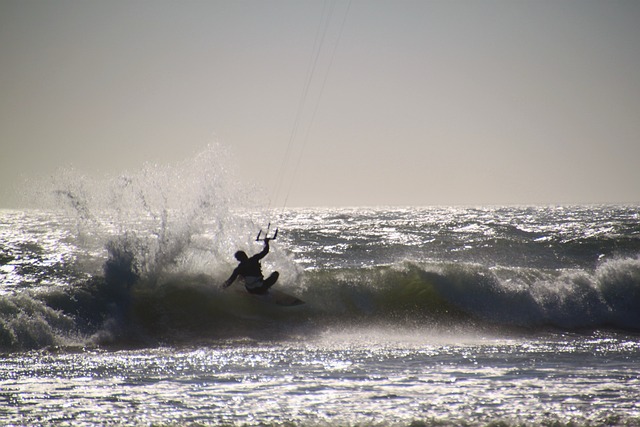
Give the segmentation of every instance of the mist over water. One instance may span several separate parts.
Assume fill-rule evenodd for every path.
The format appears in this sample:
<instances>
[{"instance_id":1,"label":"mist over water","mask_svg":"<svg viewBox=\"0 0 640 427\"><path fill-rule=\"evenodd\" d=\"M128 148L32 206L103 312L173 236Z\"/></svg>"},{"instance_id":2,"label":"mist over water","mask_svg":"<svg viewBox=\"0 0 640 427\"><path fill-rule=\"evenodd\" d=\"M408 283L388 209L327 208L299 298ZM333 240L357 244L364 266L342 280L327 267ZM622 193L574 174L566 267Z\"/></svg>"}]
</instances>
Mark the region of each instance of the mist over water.
<instances>
[{"instance_id":1,"label":"mist over water","mask_svg":"<svg viewBox=\"0 0 640 427\"><path fill-rule=\"evenodd\" d=\"M215 239L210 249L217 252L235 244L239 235L246 235L243 228L251 225L239 221L230 211L246 206L250 194L237 183L235 176L227 168L230 162L229 157L220 147L212 145L192 159L173 165L146 164L140 171L92 182L67 171L54 180L52 193L58 205L66 208L77 221L81 238L90 234L119 239L130 239L146 253L138 266L145 274L176 263L192 242L192 237L203 232L206 224L207 230Z\"/></svg>"}]
</instances>

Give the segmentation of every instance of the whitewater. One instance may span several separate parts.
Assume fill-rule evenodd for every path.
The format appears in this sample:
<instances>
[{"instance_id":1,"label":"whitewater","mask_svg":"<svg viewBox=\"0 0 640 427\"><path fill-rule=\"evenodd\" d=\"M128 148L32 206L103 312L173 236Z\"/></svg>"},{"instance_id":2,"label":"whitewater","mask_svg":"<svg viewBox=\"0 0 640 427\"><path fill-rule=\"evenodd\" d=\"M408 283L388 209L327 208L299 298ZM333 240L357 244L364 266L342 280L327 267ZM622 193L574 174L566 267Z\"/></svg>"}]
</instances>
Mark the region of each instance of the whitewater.
<instances>
[{"instance_id":1,"label":"whitewater","mask_svg":"<svg viewBox=\"0 0 640 427\"><path fill-rule=\"evenodd\" d=\"M212 146L194 158L172 166L150 164L132 173L95 180L68 169L29 190L38 208L0 210L0 425L396 425L400 426L495 425L640 425L640 205L296 208L268 209L258 191L242 189L221 148ZM254 236L269 223L280 231L263 263L264 272L280 271L276 287L307 302L289 308L269 304L244 293L239 283L224 291L220 286L236 265L233 255L239 248L253 255L263 248Z\"/></svg>"}]
</instances>

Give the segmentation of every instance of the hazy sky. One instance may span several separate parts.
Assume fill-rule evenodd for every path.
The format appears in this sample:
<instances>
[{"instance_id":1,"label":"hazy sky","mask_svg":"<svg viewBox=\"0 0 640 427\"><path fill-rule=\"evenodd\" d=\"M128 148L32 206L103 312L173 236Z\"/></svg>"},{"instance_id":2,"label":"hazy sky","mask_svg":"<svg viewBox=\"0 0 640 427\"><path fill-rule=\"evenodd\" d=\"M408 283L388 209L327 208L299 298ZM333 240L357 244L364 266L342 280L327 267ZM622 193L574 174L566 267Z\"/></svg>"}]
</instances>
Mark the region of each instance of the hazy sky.
<instances>
[{"instance_id":1,"label":"hazy sky","mask_svg":"<svg viewBox=\"0 0 640 427\"><path fill-rule=\"evenodd\" d=\"M284 1L184 1L0 0L0 206L12 204L11 190L28 177L47 176L68 165L89 173L116 173L136 170L146 162L167 163L187 159L214 141L229 148L235 158L231 166L250 183L258 183L272 193L279 175L285 176L280 197L289 194L288 206L640 202L640 1L504 0L422 0ZM314 42L324 42L314 63ZM310 86L303 95L311 69Z\"/></svg>"}]
</instances>

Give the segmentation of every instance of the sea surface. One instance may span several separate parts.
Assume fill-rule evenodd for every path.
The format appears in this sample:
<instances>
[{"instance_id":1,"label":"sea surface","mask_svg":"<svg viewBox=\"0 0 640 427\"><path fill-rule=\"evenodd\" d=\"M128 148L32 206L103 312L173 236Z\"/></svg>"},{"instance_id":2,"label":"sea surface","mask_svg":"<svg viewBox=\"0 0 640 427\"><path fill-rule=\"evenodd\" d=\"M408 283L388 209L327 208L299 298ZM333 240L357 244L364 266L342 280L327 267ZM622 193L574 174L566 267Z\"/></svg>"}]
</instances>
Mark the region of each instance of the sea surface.
<instances>
[{"instance_id":1,"label":"sea surface","mask_svg":"<svg viewBox=\"0 0 640 427\"><path fill-rule=\"evenodd\" d=\"M71 180L56 183L57 207L0 211L0 425L168 425L435 426L466 425L625 426L640 425L640 206L562 206L250 209L234 203L224 185L212 185L203 193L188 196L161 184L169 172L155 169L105 184L103 190ZM307 302L290 308L273 305L244 293L240 282L225 291L219 287L236 265L232 255L238 248L254 254L263 248L254 238L269 225L279 233L262 265L265 272L280 271L276 287Z\"/></svg>"}]
</instances>

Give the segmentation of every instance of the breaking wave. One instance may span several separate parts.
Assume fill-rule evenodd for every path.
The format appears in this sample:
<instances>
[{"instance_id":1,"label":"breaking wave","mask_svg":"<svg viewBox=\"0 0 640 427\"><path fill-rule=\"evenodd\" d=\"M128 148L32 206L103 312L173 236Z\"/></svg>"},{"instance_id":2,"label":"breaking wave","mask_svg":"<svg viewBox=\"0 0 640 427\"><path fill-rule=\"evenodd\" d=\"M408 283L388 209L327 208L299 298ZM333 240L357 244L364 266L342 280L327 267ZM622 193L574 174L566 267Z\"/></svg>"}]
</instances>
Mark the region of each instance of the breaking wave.
<instances>
[{"instance_id":1,"label":"breaking wave","mask_svg":"<svg viewBox=\"0 0 640 427\"><path fill-rule=\"evenodd\" d=\"M308 271L297 277L298 283L284 281L278 287L305 300L306 304L293 307L275 306L257 299L239 289L222 290L219 286L220 280L204 274L166 274L161 279L138 277L130 268L129 257L118 262L111 258L105 265L105 274L73 288L60 289L37 296L18 295L0 300L2 315L13 317L0 332L0 347L5 350L19 350L56 345L92 345L137 346L184 343L216 339L239 338L273 339L283 336L306 336L331 328L382 325L424 327L429 330L442 326L483 327L535 330L550 329L575 331L608 328L630 331L640 331L640 259L622 259L605 262L591 273L583 271L548 272L524 270L499 271L472 264L422 265L408 262L396 265L368 268Z\"/></svg>"},{"instance_id":2,"label":"breaking wave","mask_svg":"<svg viewBox=\"0 0 640 427\"><path fill-rule=\"evenodd\" d=\"M640 258L608 260L591 272L582 270L562 271L545 271L529 269L495 269L476 264L455 264L423 265L415 263L405 263L391 266L335 271L321 271L309 273L303 298L315 301L325 316L367 319L372 321L405 320L442 323L457 322L478 322L500 326L536 329L551 328L575 330L601 328L613 328L625 330L640 330L640 313L637 309L640 303Z\"/></svg>"}]
</instances>

